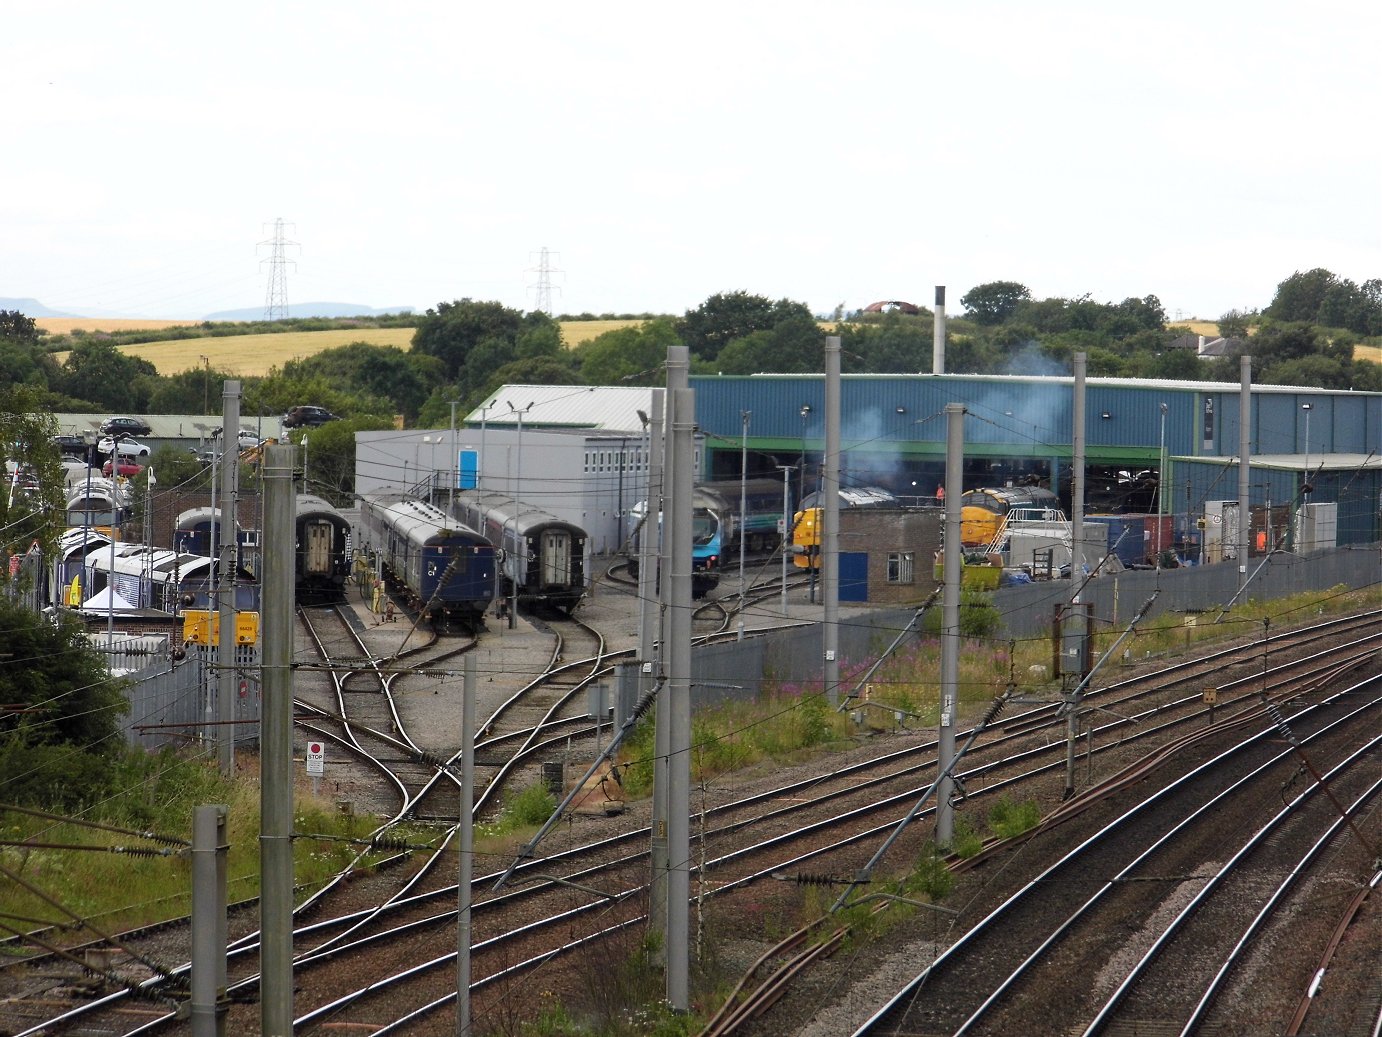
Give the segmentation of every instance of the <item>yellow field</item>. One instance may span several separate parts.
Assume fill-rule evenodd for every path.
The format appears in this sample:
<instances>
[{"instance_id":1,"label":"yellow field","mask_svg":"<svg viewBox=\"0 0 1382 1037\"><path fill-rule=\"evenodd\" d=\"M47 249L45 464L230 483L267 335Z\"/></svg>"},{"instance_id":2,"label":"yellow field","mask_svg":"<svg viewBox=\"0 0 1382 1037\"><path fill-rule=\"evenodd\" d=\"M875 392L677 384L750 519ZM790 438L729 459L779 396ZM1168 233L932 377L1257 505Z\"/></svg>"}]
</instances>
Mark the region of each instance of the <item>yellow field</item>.
<instances>
[{"instance_id":1,"label":"yellow field","mask_svg":"<svg viewBox=\"0 0 1382 1037\"><path fill-rule=\"evenodd\" d=\"M598 320L594 321L560 321L564 344L569 348L577 346L604 333L622 328L642 326L646 322L641 320Z\"/></svg>"},{"instance_id":2,"label":"yellow field","mask_svg":"<svg viewBox=\"0 0 1382 1037\"><path fill-rule=\"evenodd\" d=\"M144 358L154 364L161 376L202 367L204 355L214 370L243 377L267 375L271 367L280 367L288 360L309 356L327 349L358 342L396 346L405 350L410 348L414 328L356 328L321 331L292 332L209 338L201 338L122 346L122 352ZM55 354L60 363L66 354Z\"/></svg>"},{"instance_id":3,"label":"yellow field","mask_svg":"<svg viewBox=\"0 0 1382 1037\"><path fill-rule=\"evenodd\" d=\"M1382 364L1382 346L1355 345L1353 355L1354 359L1369 361L1373 363Z\"/></svg>"},{"instance_id":4,"label":"yellow field","mask_svg":"<svg viewBox=\"0 0 1382 1037\"><path fill-rule=\"evenodd\" d=\"M1193 334L1217 337L1219 333L1217 323L1209 321L1189 320L1191 321L1182 321L1168 322L1167 328L1183 329Z\"/></svg>"},{"instance_id":5,"label":"yellow field","mask_svg":"<svg viewBox=\"0 0 1382 1037\"><path fill-rule=\"evenodd\" d=\"M36 318L35 323L38 328L52 334L65 334L77 329L88 332L103 331L161 329L170 327L191 326L200 322L189 320L130 320L95 318Z\"/></svg>"},{"instance_id":6,"label":"yellow field","mask_svg":"<svg viewBox=\"0 0 1382 1037\"><path fill-rule=\"evenodd\" d=\"M203 356L209 356L212 369L243 377L266 376L271 367L280 367L288 360L310 356L328 349L359 342L409 349L415 328L360 328L319 331L274 333L212 338L200 338L124 346L121 351L150 360L162 376L203 366ZM68 320L42 318L35 321L39 327L58 335L77 326L87 331L156 328L193 324L197 322L152 321ZM563 338L568 347L576 346L607 331L642 324L639 320L561 322ZM67 354L59 353L54 355L61 364Z\"/></svg>"}]
</instances>

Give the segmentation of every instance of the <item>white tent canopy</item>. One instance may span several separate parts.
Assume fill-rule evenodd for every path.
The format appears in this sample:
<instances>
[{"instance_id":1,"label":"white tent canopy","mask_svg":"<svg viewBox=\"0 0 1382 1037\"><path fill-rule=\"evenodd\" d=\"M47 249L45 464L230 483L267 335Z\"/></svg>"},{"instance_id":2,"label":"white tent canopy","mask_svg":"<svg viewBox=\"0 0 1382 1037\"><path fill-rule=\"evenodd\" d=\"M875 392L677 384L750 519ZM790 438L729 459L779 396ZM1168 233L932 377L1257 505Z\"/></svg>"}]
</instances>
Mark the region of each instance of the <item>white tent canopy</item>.
<instances>
[{"instance_id":1,"label":"white tent canopy","mask_svg":"<svg viewBox=\"0 0 1382 1037\"><path fill-rule=\"evenodd\" d=\"M83 604L81 611L89 613L106 614L113 612L124 612L137 611L137 607L125 599L117 592L108 587L94 595Z\"/></svg>"}]
</instances>

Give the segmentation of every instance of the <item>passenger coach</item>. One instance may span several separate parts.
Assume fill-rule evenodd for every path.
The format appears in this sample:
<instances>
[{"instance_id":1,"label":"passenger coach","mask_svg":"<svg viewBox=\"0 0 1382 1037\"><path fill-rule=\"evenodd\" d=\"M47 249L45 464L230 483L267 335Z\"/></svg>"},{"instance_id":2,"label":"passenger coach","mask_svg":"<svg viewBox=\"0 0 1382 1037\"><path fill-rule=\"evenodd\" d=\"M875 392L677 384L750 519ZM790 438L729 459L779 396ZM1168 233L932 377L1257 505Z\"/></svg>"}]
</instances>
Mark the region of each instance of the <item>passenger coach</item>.
<instances>
[{"instance_id":1,"label":"passenger coach","mask_svg":"<svg viewBox=\"0 0 1382 1037\"><path fill-rule=\"evenodd\" d=\"M437 612L474 629L493 600L496 580L494 548L486 537L448 517L444 512L402 490L383 489L360 497L360 521L356 529L362 546L382 567L394 586L424 612Z\"/></svg>"},{"instance_id":2,"label":"passenger coach","mask_svg":"<svg viewBox=\"0 0 1382 1037\"><path fill-rule=\"evenodd\" d=\"M587 533L579 527L499 492L471 489L456 492L453 510L455 517L466 525L482 532L504 551L500 565L504 596L516 596L518 601L550 603L569 612L581 599L585 592L584 561Z\"/></svg>"}]
</instances>

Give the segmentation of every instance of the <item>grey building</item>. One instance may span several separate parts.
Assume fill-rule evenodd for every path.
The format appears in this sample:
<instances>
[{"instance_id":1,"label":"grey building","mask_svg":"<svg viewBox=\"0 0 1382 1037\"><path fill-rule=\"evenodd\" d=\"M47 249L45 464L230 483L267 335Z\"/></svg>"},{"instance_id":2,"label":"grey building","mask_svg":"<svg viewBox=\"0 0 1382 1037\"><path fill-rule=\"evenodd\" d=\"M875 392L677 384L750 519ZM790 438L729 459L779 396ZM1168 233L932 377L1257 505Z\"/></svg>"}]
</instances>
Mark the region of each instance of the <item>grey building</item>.
<instances>
[{"instance_id":1,"label":"grey building","mask_svg":"<svg viewBox=\"0 0 1382 1037\"><path fill-rule=\"evenodd\" d=\"M475 486L505 493L586 530L590 553L598 555L618 553L628 532L627 518L634 505L647 498L649 441L638 412L647 413L652 390L555 386L514 386L524 397L521 428L517 410L467 415L456 429L423 429L356 433L356 492L363 495L389 486L434 499L445 509L448 489ZM705 450L698 436L694 459L699 472ZM578 389L579 410L561 404ZM538 399L544 391L554 398L546 413Z\"/></svg>"}]
</instances>

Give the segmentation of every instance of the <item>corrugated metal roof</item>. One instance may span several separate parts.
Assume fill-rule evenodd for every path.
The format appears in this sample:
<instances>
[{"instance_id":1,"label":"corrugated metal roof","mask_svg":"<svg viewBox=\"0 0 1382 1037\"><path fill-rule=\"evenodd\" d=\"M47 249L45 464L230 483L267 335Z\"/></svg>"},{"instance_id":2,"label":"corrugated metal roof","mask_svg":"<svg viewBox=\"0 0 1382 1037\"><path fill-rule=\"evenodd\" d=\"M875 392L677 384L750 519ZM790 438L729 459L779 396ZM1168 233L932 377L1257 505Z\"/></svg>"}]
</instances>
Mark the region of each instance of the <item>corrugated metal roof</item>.
<instances>
[{"instance_id":1,"label":"corrugated metal roof","mask_svg":"<svg viewBox=\"0 0 1382 1037\"><path fill-rule=\"evenodd\" d=\"M518 385L503 385L495 392L487 406L475 409L464 418L465 424L477 427L483 422L491 426L516 426L520 410L524 427L539 428L563 428L640 433L643 427L637 411L648 413L653 389L646 387L580 386L564 385Z\"/></svg>"},{"instance_id":2,"label":"corrugated metal roof","mask_svg":"<svg viewBox=\"0 0 1382 1037\"><path fill-rule=\"evenodd\" d=\"M907 374L849 373L841 376L843 380L921 380L985 382L1010 385L1073 385L1073 375L932 374L926 373ZM1145 389L1173 389L1220 393L1240 391L1240 383L1168 379L1122 378L1090 375L1085 381L1087 386L1102 386ZM705 382L721 379L728 381L738 378L757 380L824 381L824 374L759 373L746 376L731 376L696 374L690 375L693 388L699 380ZM1322 395L1376 395L1341 389L1253 383L1252 393L1306 393Z\"/></svg>"},{"instance_id":3,"label":"corrugated metal roof","mask_svg":"<svg viewBox=\"0 0 1382 1037\"><path fill-rule=\"evenodd\" d=\"M1375 453L1305 454L1304 453L1251 455L1249 459L1253 468L1293 471L1301 471L1307 468L1311 471L1343 471L1382 470L1382 455ZM1221 457L1201 456L1173 456L1169 459L1178 463L1188 463L1236 467L1238 463L1238 457L1234 455Z\"/></svg>"}]
</instances>

